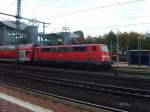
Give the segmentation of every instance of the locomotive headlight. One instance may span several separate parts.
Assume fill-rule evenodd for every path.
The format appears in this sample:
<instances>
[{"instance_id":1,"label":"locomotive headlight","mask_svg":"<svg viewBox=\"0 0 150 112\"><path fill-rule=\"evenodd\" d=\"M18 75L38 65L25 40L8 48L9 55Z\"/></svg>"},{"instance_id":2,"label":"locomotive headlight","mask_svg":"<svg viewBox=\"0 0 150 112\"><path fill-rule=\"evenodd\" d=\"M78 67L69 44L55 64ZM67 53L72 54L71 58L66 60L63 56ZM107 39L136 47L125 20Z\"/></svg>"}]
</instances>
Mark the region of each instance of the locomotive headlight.
<instances>
[{"instance_id":1,"label":"locomotive headlight","mask_svg":"<svg viewBox=\"0 0 150 112\"><path fill-rule=\"evenodd\" d=\"M104 59L108 58L109 59L110 58L109 55L104 54L106 55L101 55L101 58Z\"/></svg>"},{"instance_id":2,"label":"locomotive headlight","mask_svg":"<svg viewBox=\"0 0 150 112\"><path fill-rule=\"evenodd\" d=\"M105 55L102 55L101 58L107 58L109 56Z\"/></svg>"}]
</instances>

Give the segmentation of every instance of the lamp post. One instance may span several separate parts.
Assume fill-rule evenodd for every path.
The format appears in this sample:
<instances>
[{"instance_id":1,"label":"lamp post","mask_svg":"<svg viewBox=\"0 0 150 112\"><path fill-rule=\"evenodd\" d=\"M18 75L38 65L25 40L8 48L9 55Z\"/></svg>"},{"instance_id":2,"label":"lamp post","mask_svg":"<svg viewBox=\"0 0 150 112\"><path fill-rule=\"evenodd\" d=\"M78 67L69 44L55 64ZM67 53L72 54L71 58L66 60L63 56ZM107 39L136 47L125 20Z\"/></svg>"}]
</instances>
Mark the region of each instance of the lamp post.
<instances>
[{"instance_id":1,"label":"lamp post","mask_svg":"<svg viewBox=\"0 0 150 112\"><path fill-rule=\"evenodd\" d=\"M110 50L111 56L110 54L111 57L111 61L112 59L113 49L112 40L111 38L111 50L110 48L111 52Z\"/></svg>"},{"instance_id":2,"label":"lamp post","mask_svg":"<svg viewBox=\"0 0 150 112\"><path fill-rule=\"evenodd\" d=\"M138 50L141 50L141 37L139 35L138 40Z\"/></svg>"},{"instance_id":3,"label":"lamp post","mask_svg":"<svg viewBox=\"0 0 150 112\"><path fill-rule=\"evenodd\" d=\"M140 53L141 47L141 37L139 35L138 40L138 53L139 51L138 55L139 61L139 65L141 65L141 51Z\"/></svg>"},{"instance_id":4,"label":"lamp post","mask_svg":"<svg viewBox=\"0 0 150 112\"><path fill-rule=\"evenodd\" d=\"M119 65L119 31L117 31L117 68Z\"/></svg>"}]
</instances>

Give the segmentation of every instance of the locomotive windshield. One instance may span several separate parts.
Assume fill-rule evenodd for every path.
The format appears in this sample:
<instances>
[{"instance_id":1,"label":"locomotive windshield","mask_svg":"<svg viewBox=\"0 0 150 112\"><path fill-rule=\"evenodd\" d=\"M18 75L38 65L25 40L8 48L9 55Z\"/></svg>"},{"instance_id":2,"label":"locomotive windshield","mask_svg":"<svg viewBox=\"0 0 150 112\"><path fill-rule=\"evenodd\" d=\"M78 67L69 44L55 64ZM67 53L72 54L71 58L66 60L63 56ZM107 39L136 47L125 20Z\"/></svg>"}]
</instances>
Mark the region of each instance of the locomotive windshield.
<instances>
[{"instance_id":1,"label":"locomotive windshield","mask_svg":"<svg viewBox=\"0 0 150 112\"><path fill-rule=\"evenodd\" d=\"M102 45L100 46L102 51L107 52L108 52L108 49L106 45Z\"/></svg>"}]
</instances>

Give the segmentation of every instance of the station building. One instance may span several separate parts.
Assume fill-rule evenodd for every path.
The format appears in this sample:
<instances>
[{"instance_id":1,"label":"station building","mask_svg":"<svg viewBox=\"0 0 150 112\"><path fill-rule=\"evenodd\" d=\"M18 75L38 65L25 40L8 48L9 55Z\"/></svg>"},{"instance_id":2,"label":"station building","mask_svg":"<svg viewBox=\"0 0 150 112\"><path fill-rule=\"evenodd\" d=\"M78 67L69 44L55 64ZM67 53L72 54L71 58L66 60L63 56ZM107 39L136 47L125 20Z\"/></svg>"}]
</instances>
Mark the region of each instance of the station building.
<instances>
[{"instance_id":1,"label":"station building","mask_svg":"<svg viewBox=\"0 0 150 112\"><path fill-rule=\"evenodd\" d=\"M16 21L0 21L0 46L4 46L20 44L31 44L52 45L69 44L80 44L80 41L79 43L78 38L80 38L80 36L74 33L68 32L59 32L47 34L39 33L38 30L38 26L36 25L28 25L22 22L20 24L20 34L18 38L17 37L17 30Z\"/></svg>"},{"instance_id":2,"label":"station building","mask_svg":"<svg viewBox=\"0 0 150 112\"><path fill-rule=\"evenodd\" d=\"M11 45L15 45L16 43L21 44L34 43L34 44L38 43L38 26L30 25L24 24L26 23L21 23L20 26L20 38L19 36L17 40L16 37L17 39L16 25L16 21L0 21L0 46Z\"/></svg>"},{"instance_id":3,"label":"station building","mask_svg":"<svg viewBox=\"0 0 150 112\"><path fill-rule=\"evenodd\" d=\"M79 37L79 35L69 32L56 32L58 33L53 33L47 34L45 35L45 39L48 41L44 41L47 43L45 44L52 45L67 44L81 44L77 41Z\"/></svg>"}]
</instances>

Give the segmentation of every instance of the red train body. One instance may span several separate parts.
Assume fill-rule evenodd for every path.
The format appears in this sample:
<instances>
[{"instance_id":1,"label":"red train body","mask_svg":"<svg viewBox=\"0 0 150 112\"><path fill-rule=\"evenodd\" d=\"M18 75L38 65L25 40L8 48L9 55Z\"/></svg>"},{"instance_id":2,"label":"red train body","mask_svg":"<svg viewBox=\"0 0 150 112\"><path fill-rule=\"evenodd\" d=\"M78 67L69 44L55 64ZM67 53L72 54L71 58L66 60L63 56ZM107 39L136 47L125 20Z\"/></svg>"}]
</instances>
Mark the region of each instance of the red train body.
<instances>
[{"instance_id":1,"label":"red train body","mask_svg":"<svg viewBox=\"0 0 150 112\"><path fill-rule=\"evenodd\" d=\"M27 62L45 62L68 63L75 63L99 65L109 67L111 66L111 61L110 59L108 50L106 45L102 44L92 44L74 45L68 45L50 46L35 46L31 44L29 45L22 45L18 47L18 58L20 61ZM8 60L8 61L16 59L17 55L14 47L0 47L0 59L3 60Z\"/></svg>"}]
</instances>

